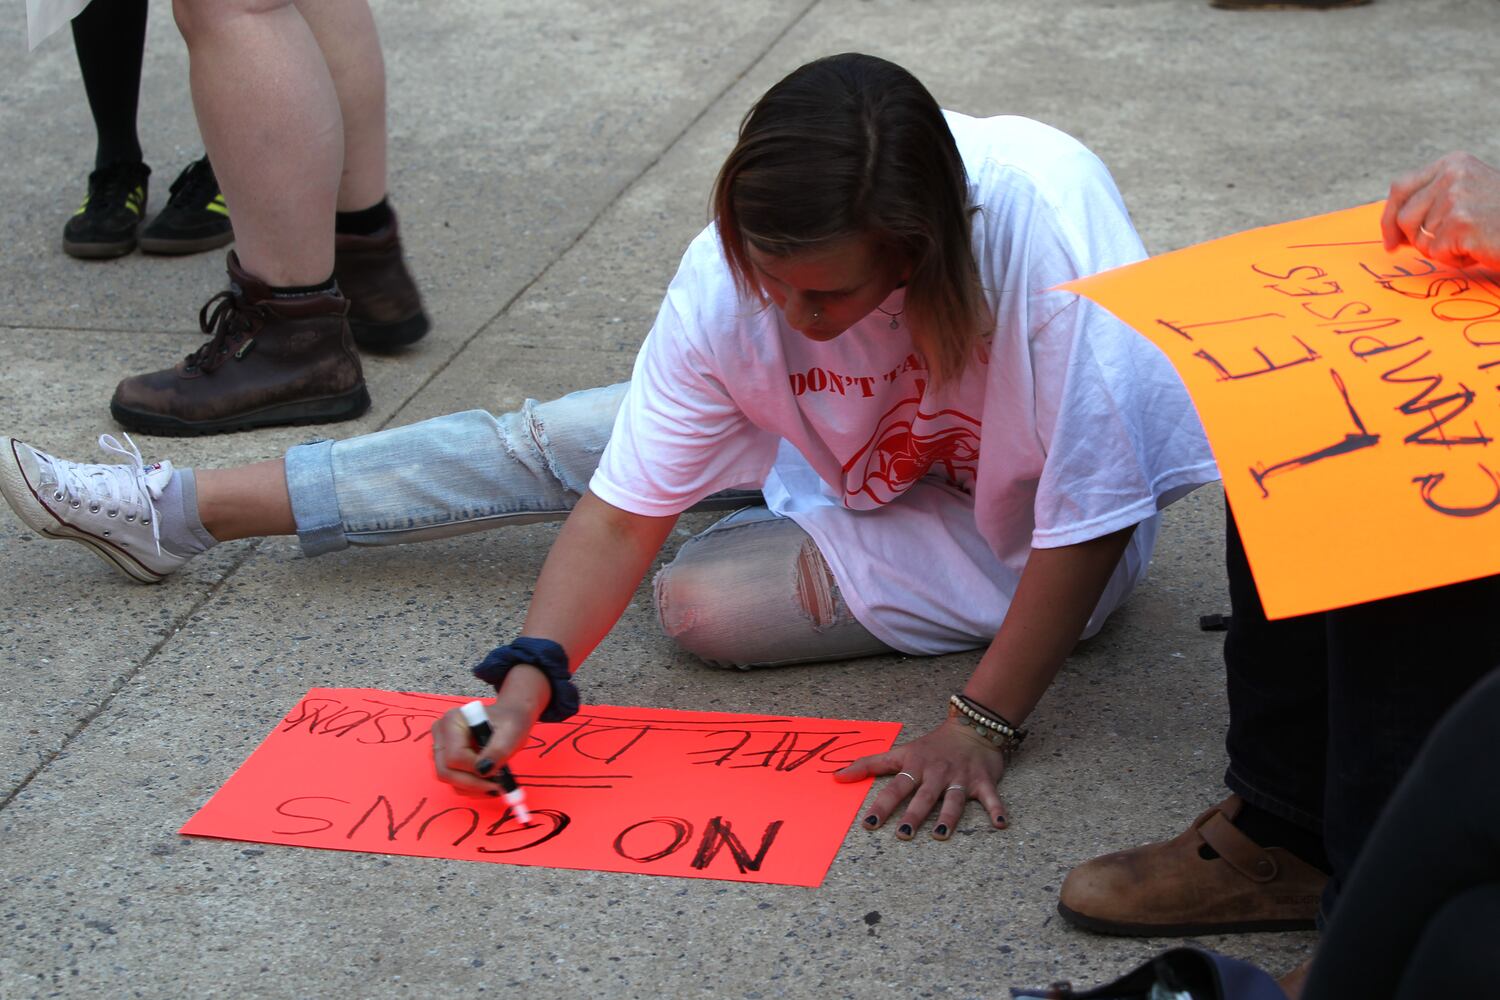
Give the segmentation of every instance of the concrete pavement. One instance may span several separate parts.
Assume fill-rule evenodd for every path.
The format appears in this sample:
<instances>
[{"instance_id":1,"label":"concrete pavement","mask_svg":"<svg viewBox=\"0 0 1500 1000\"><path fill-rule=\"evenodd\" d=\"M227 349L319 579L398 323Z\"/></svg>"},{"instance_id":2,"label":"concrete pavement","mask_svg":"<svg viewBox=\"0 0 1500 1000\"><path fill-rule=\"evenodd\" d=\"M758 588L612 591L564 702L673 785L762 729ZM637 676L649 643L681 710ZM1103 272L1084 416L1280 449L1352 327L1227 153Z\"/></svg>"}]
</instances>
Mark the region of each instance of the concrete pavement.
<instances>
[{"instance_id":1,"label":"concrete pavement","mask_svg":"<svg viewBox=\"0 0 1500 1000\"><path fill-rule=\"evenodd\" d=\"M1078 651L1031 721L1035 735L1003 789L1014 825L996 834L972 808L950 843L852 831L819 890L347 854L181 838L174 833L309 686L467 692L466 666L514 631L554 527L532 526L426 545L304 559L288 539L226 544L159 587L133 586L76 547L44 544L7 513L0 523L0 996L383 996L525 991L533 996L1006 996L1005 986L1105 979L1174 941L1096 938L1067 928L1052 912L1061 877L1088 856L1174 833L1222 792L1224 706L1217 637L1196 630L1197 615L1224 609L1218 499L1207 489L1171 510L1151 579L1101 637ZM705 221L708 186L748 104L786 71L817 55L859 48L906 64L947 106L975 114L1029 114L1079 136L1110 165L1151 251L1381 198L1389 179L1454 147L1500 158L1500 105L1494 101L1495 0L1385 0L1349 12L1228 14L1195 0L642 0L634 4L376 0L389 68L392 196L436 329L410 353L365 361L375 408L361 420L314 430L341 437L476 405L492 409L624 377L684 246ZM26 56L21 4L1 12L0 125L8 167L0 177L2 430L74 459L90 459L118 378L164 364L197 346L196 309L223 283L222 257L77 262L60 253L60 226L83 193L93 136L66 33ZM642 594L585 669L588 698L612 704L894 719L919 732L935 723L976 657L888 658L748 674L717 672L673 653ZM182 49L165 4L153 8L140 119L158 209L177 170L199 153ZM142 450L190 466L266 459L315 434L293 428L197 440L141 439ZM1203 943L1279 971L1302 960L1311 934L1204 939Z\"/></svg>"}]
</instances>

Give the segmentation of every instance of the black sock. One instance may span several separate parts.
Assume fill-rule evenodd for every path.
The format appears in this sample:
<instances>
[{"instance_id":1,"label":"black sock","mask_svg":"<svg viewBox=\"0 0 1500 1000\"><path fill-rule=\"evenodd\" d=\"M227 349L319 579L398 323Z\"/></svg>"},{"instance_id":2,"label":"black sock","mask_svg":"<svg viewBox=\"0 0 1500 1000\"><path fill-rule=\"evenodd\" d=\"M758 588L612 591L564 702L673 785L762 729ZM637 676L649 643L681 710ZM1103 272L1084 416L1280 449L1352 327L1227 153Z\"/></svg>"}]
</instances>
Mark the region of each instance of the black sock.
<instances>
[{"instance_id":1,"label":"black sock","mask_svg":"<svg viewBox=\"0 0 1500 1000\"><path fill-rule=\"evenodd\" d=\"M291 298L306 297L337 292L337 286L334 278L331 274L328 279L320 283L303 286L269 286L272 296L276 298Z\"/></svg>"},{"instance_id":2,"label":"black sock","mask_svg":"<svg viewBox=\"0 0 1500 1000\"><path fill-rule=\"evenodd\" d=\"M1276 847L1285 849L1306 863L1326 873L1331 869L1320 835L1247 802L1243 802L1239 813L1231 822L1242 832L1257 844L1265 848Z\"/></svg>"},{"instance_id":3,"label":"black sock","mask_svg":"<svg viewBox=\"0 0 1500 1000\"><path fill-rule=\"evenodd\" d=\"M372 235L389 224L393 217L387 198L383 198L376 204L366 209L352 212L337 212L335 220L335 232L350 235Z\"/></svg>"},{"instance_id":4,"label":"black sock","mask_svg":"<svg viewBox=\"0 0 1500 1000\"><path fill-rule=\"evenodd\" d=\"M147 16L147 0L109 0L90 4L71 21L71 28L84 86L97 134L95 169L117 162L140 162L143 157L136 130L136 123Z\"/></svg>"}]
</instances>

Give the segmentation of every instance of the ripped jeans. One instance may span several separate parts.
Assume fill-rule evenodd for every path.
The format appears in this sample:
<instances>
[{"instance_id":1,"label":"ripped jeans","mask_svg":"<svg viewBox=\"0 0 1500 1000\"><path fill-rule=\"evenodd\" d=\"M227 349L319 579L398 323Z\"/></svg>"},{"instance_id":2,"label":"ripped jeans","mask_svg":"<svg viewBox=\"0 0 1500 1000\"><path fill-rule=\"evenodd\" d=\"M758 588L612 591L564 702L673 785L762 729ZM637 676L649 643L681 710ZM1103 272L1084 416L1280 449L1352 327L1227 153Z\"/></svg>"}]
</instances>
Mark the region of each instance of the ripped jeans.
<instances>
[{"instance_id":1,"label":"ripped jeans","mask_svg":"<svg viewBox=\"0 0 1500 1000\"><path fill-rule=\"evenodd\" d=\"M587 487L610 434L627 384L576 392L545 404L528 399L520 409L497 417L483 410L470 410L342 441L321 441L290 449L284 464L297 532L304 554L313 556L355 545L400 544L565 517ZM692 510L735 510L682 545L674 560L657 574L654 584L656 609L665 632L684 650L715 665L745 668L831 660L894 652L853 618L815 542L791 520L768 512L756 491L730 490L710 496Z\"/></svg>"}]
</instances>

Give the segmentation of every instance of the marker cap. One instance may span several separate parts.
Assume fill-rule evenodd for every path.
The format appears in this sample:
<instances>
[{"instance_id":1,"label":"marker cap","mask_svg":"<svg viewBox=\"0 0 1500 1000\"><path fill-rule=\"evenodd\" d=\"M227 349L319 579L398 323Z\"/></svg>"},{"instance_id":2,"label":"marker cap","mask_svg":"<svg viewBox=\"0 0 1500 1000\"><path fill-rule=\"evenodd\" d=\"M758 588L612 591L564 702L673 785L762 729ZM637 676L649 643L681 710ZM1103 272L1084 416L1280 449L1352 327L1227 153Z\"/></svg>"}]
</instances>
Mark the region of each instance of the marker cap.
<instances>
[{"instance_id":1,"label":"marker cap","mask_svg":"<svg viewBox=\"0 0 1500 1000\"><path fill-rule=\"evenodd\" d=\"M482 702L475 700L463 705L460 710L465 721L470 727L488 723L488 718Z\"/></svg>"}]
</instances>

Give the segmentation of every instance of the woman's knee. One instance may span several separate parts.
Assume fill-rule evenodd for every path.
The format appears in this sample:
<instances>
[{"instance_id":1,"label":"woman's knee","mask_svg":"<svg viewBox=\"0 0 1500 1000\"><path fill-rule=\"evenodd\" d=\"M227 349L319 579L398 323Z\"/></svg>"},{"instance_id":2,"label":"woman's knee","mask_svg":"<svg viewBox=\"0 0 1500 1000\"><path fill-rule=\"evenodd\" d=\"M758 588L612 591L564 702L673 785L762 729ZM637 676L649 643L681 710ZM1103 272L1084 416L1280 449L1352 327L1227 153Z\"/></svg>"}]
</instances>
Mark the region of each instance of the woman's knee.
<instances>
[{"instance_id":1,"label":"woman's knee","mask_svg":"<svg viewBox=\"0 0 1500 1000\"><path fill-rule=\"evenodd\" d=\"M814 541L791 522L757 508L734 514L684 544L673 561L658 572L654 582L655 605L663 631L680 649L714 666L741 668L851 655L828 646L829 632L844 626L857 626L841 599L834 578Z\"/></svg>"},{"instance_id":2,"label":"woman's knee","mask_svg":"<svg viewBox=\"0 0 1500 1000\"><path fill-rule=\"evenodd\" d=\"M173 14L178 28L185 42L191 47L196 41L215 29L227 26L236 19L247 16L265 15L294 5L292 0L173 0Z\"/></svg>"}]
</instances>

